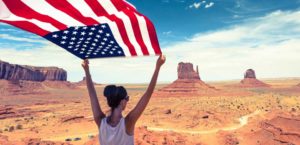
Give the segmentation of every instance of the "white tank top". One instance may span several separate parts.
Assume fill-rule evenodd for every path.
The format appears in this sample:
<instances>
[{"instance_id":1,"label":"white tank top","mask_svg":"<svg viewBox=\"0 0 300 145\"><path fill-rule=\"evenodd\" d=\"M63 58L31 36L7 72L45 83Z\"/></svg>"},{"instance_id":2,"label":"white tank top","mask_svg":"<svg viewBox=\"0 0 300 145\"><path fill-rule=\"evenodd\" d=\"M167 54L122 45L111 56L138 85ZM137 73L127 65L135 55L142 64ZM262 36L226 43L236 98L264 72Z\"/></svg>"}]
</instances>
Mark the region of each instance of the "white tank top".
<instances>
[{"instance_id":1,"label":"white tank top","mask_svg":"<svg viewBox=\"0 0 300 145\"><path fill-rule=\"evenodd\" d=\"M99 137L100 145L134 145L134 136L129 136L126 132L125 119L122 117L119 122L117 126L113 127L108 124L107 122L107 118L102 119L99 131Z\"/></svg>"}]
</instances>

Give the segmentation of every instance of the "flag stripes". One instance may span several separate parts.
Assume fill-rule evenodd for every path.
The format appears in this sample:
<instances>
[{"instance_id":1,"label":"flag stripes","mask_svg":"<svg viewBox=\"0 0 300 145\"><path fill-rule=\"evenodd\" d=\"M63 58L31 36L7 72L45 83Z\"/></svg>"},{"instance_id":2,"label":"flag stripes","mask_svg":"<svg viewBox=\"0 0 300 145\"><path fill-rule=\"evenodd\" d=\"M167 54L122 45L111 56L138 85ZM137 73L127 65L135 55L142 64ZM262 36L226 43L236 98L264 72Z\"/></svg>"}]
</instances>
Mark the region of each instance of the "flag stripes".
<instances>
[{"instance_id":1,"label":"flag stripes","mask_svg":"<svg viewBox=\"0 0 300 145\"><path fill-rule=\"evenodd\" d=\"M0 0L0 22L7 23L28 31L39 35L43 37L52 33L65 30L73 27L94 26L92 25L107 24L110 28L111 34L113 35L114 39L123 50L122 53L126 56L144 56L156 54L161 54L161 52L154 26L150 20L135 9L135 7L126 1L122 0L47 0Z\"/></svg>"}]
</instances>

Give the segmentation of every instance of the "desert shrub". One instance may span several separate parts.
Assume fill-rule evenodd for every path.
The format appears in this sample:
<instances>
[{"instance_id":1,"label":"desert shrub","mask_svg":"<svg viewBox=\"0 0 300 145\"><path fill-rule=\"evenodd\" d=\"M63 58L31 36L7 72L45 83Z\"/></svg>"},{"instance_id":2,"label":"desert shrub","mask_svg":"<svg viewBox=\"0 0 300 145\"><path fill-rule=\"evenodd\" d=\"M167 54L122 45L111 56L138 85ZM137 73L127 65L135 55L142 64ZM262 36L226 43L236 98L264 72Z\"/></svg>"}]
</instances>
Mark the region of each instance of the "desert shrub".
<instances>
[{"instance_id":1,"label":"desert shrub","mask_svg":"<svg viewBox=\"0 0 300 145\"><path fill-rule=\"evenodd\" d=\"M75 140L73 141L77 141L81 140L81 138L77 137L73 139Z\"/></svg>"},{"instance_id":2,"label":"desert shrub","mask_svg":"<svg viewBox=\"0 0 300 145\"><path fill-rule=\"evenodd\" d=\"M89 140L90 139L94 138L94 135L88 135Z\"/></svg>"},{"instance_id":3,"label":"desert shrub","mask_svg":"<svg viewBox=\"0 0 300 145\"><path fill-rule=\"evenodd\" d=\"M10 126L8 130L10 132L14 131L15 127L14 129L14 126Z\"/></svg>"},{"instance_id":4,"label":"desert shrub","mask_svg":"<svg viewBox=\"0 0 300 145\"><path fill-rule=\"evenodd\" d=\"M23 129L23 126L19 124L16 126L16 129L20 129L19 130Z\"/></svg>"}]
</instances>

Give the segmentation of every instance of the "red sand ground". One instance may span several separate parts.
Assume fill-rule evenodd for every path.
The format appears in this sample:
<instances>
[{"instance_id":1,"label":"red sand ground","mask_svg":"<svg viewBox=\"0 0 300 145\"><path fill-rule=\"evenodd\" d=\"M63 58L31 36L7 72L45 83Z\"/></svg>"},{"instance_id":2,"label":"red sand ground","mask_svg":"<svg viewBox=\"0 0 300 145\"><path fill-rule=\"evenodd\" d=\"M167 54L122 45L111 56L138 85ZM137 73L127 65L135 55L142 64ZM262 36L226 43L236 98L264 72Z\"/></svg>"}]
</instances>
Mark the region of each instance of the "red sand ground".
<instances>
[{"instance_id":1,"label":"red sand ground","mask_svg":"<svg viewBox=\"0 0 300 145\"><path fill-rule=\"evenodd\" d=\"M138 145L160 145L164 144L173 145L233 145L240 144L244 145L263 144L300 144L300 89L295 89L295 82L300 80L271 80L265 82L273 86L268 88L255 88L249 89L234 87L228 87L228 84L234 84L234 82L208 83L212 86L216 86L221 91L215 96L193 95L153 97L138 123L135 132L135 143ZM18 89L15 93L8 92L0 94L0 144L7 145L51 144L61 145L62 144L76 144L78 145L87 144L99 145L97 137L98 132L96 126L93 121L87 92L84 86L74 86L70 83L48 82L49 83L34 84L27 82L21 87L12 87L6 82L1 81L0 86L8 88ZM146 85L126 85L131 99L124 113L125 116L129 110L133 108L146 88ZM106 113L108 113L109 109L102 94L103 86L99 85L97 89L99 96L100 103ZM224 95L224 92L240 92L236 95ZM163 88L165 85L159 85L158 89ZM8 90L2 89L2 93ZM73 141L66 141L68 139Z\"/></svg>"}]
</instances>

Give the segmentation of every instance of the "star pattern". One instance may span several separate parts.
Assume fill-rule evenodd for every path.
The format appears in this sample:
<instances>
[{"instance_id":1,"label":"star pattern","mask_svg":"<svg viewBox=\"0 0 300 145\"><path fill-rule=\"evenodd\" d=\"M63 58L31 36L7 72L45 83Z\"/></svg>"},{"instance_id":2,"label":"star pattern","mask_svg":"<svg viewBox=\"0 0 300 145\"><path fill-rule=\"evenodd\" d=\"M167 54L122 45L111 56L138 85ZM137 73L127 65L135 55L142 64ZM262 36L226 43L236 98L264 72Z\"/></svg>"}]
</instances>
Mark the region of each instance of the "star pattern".
<instances>
[{"instance_id":1,"label":"star pattern","mask_svg":"<svg viewBox=\"0 0 300 145\"><path fill-rule=\"evenodd\" d=\"M123 49L121 48L113 36L112 32L110 28L107 24L97 24L92 26L72 27L68 28L68 29L51 33L45 36L45 38L54 43L65 49L75 55L83 59L92 58L114 57L125 56Z\"/></svg>"}]
</instances>

